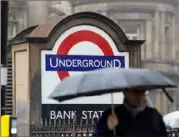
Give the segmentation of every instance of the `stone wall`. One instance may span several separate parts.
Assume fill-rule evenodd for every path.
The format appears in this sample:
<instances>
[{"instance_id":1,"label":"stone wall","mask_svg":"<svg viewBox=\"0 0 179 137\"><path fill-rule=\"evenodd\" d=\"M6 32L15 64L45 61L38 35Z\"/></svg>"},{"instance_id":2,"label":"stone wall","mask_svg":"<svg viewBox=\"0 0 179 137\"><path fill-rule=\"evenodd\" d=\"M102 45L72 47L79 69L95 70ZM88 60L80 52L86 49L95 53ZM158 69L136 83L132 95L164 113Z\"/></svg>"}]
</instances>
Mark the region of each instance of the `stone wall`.
<instances>
[{"instance_id":1,"label":"stone wall","mask_svg":"<svg viewBox=\"0 0 179 137\"><path fill-rule=\"evenodd\" d=\"M34 1L36 2L32 1L28 1L29 14L29 18L28 22L29 20L29 25L32 26L45 23L47 21L48 13L48 2L46 1Z\"/></svg>"}]
</instances>

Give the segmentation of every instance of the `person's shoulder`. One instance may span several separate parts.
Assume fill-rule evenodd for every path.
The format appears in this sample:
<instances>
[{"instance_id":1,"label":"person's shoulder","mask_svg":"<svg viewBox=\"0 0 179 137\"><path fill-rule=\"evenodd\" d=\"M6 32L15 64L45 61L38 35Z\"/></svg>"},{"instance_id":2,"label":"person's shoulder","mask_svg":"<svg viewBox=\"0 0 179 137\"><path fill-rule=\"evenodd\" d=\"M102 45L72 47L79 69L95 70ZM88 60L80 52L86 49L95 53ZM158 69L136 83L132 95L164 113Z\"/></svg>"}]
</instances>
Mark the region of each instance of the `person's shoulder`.
<instances>
[{"instance_id":1,"label":"person's shoulder","mask_svg":"<svg viewBox=\"0 0 179 137\"><path fill-rule=\"evenodd\" d=\"M156 128L154 129L158 131L159 129L160 134L164 137L166 137L166 133L167 135L166 130L165 123L164 123L162 114L155 108L150 107L146 108L152 113L148 114L151 115L149 117L153 118L150 120L154 122L151 123L153 123L153 127Z\"/></svg>"},{"instance_id":2,"label":"person's shoulder","mask_svg":"<svg viewBox=\"0 0 179 137\"><path fill-rule=\"evenodd\" d=\"M162 117L162 116L159 111L155 108L147 106L146 109L146 110L156 116Z\"/></svg>"},{"instance_id":3,"label":"person's shoulder","mask_svg":"<svg viewBox=\"0 0 179 137\"><path fill-rule=\"evenodd\" d=\"M152 112L155 113L160 114L159 111L155 108L148 106L146 108L147 110Z\"/></svg>"}]
</instances>

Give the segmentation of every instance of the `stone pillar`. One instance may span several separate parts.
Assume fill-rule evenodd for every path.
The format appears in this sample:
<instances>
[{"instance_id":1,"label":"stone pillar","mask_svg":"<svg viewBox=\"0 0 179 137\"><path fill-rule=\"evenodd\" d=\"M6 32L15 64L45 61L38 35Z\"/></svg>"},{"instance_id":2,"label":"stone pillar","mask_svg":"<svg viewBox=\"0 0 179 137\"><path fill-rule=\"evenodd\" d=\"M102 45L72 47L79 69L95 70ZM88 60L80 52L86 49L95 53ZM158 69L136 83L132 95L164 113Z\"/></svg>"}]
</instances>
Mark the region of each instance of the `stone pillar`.
<instances>
[{"instance_id":1,"label":"stone pillar","mask_svg":"<svg viewBox=\"0 0 179 137\"><path fill-rule=\"evenodd\" d=\"M174 14L171 18L171 32L170 30L171 34L170 33L171 37L171 48L173 49L172 54L171 56L174 61L175 59L175 55L176 51L175 53L176 49L175 38L175 26L176 28L175 23L176 19L175 21L175 17ZM168 44L168 46L169 46L169 45Z\"/></svg>"},{"instance_id":2,"label":"stone pillar","mask_svg":"<svg viewBox=\"0 0 179 137\"><path fill-rule=\"evenodd\" d=\"M24 20L24 27L25 29L29 27L30 27L29 24L29 7L28 2L27 1L25 5L24 9L25 7L23 16Z\"/></svg>"},{"instance_id":3,"label":"stone pillar","mask_svg":"<svg viewBox=\"0 0 179 137\"><path fill-rule=\"evenodd\" d=\"M179 1L178 3L178 7L176 4L177 8L175 14L176 12L175 17L176 17L175 21L176 19L175 24L175 29L174 27L175 31L175 48L176 46L175 50L176 48L175 53L175 59L178 59L179 57L179 37L178 39L179 33L179 13L178 15L179 11ZM179 70L179 69L178 68L178 70Z\"/></svg>"},{"instance_id":4,"label":"stone pillar","mask_svg":"<svg viewBox=\"0 0 179 137\"><path fill-rule=\"evenodd\" d=\"M148 40L146 37L147 31L146 33L146 29L145 25L146 27L145 23L141 23L140 26L140 39L145 40L146 40L146 43ZM145 42L143 46L141 46L141 59L144 60L146 59L146 52L147 52L146 48L147 42L146 44Z\"/></svg>"},{"instance_id":5,"label":"stone pillar","mask_svg":"<svg viewBox=\"0 0 179 137\"><path fill-rule=\"evenodd\" d=\"M160 99L162 99L161 103L162 101L161 106L162 110L162 114L167 114L169 110L168 107L168 99L164 93L162 91L162 98Z\"/></svg>"},{"instance_id":6,"label":"stone pillar","mask_svg":"<svg viewBox=\"0 0 179 137\"><path fill-rule=\"evenodd\" d=\"M162 12L161 15L160 22L161 20L160 25L160 43L159 41L160 45L159 43L159 49L160 57L165 60L167 57L165 53L166 53L166 43L165 39L166 41L165 28L165 12Z\"/></svg>"},{"instance_id":7,"label":"stone pillar","mask_svg":"<svg viewBox=\"0 0 179 137\"><path fill-rule=\"evenodd\" d=\"M159 90L160 91L156 91L155 101L155 105L157 109L157 110L161 112L161 91ZM155 91L154 90L154 92L155 92Z\"/></svg>"},{"instance_id":8,"label":"stone pillar","mask_svg":"<svg viewBox=\"0 0 179 137\"><path fill-rule=\"evenodd\" d=\"M154 23L154 57L159 57L160 53L159 52L160 48L159 50L159 36L160 32L159 34L160 21L158 20L160 20L159 16L159 12L157 11L155 12Z\"/></svg>"},{"instance_id":9,"label":"stone pillar","mask_svg":"<svg viewBox=\"0 0 179 137\"><path fill-rule=\"evenodd\" d=\"M136 46L132 45L127 45L127 50L129 53L129 63L130 61L129 66L131 68L141 68L141 47L140 46L142 45L134 45Z\"/></svg>"},{"instance_id":10,"label":"stone pillar","mask_svg":"<svg viewBox=\"0 0 179 137\"><path fill-rule=\"evenodd\" d=\"M152 39L152 33L153 35L152 29L153 31L152 26L152 21L150 20L146 20L146 58L150 59L151 57L152 59L153 51L152 46L153 48Z\"/></svg>"},{"instance_id":11,"label":"stone pillar","mask_svg":"<svg viewBox=\"0 0 179 137\"><path fill-rule=\"evenodd\" d=\"M177 110L177 96L176 95L178 91L174 89L175 90L169 90L167 91L171 93L170 94L172 97L174 101L172 104L169 100L168 103L168 107L169 105L168 109L168 113L172 112Z\"/></svg>"},{"instance_id":12,"label":"stone pillar","mask_svg":"<svg viewBox=\"0 0 179 137\"><path fill-rule=\"evenodd\" d=\"M108 16L107 11L107 3L104 3L103 6L103 11L102 15L103 15L107 17Z\"/></svg>"},{"instance_id":13,"label":"stone pillar","mask_svg":"<svg viewBox=\"0 0 179 137\"><path fill-rule=\"evenodd\" d=\"M29 7L29 25L31 26L36 25L43 24L47 21L48 13L48 1L28 1Z\"/></svg>"},{"instance_id":14,"label":"stone pillar","mask_svg":"<svg viewBox=\"0 0 179 137\"><path fill-rule=\"evenodd\" d=\"M75 7L72 2L70 2L71 8L71 14L74 14L75 12Z\"/></svg>"},{"instance_id":15,"label":"stone pillar","mask_svg":"<svg viewBox=\"0 0 179 137\"><path fill-rule=\"evenodd\" d=\"M28 15L26 14L29 14L25 11L23 15L24 23L24 28L28 28Z\"/></svg>"},{"instance_id":16,"label":"stone pillar","mask_svg":"<svg viewBox=\"0 0 179 137\"><path fill-rule=\"evenodd\" d=\"M24 23L25 25L24 15L24 11L22 10L19 12L17 12L16 19L18 20L17 27L17 32L15 33L20 33L21 31L25 29Z\"/></svg>"}]
</instances>

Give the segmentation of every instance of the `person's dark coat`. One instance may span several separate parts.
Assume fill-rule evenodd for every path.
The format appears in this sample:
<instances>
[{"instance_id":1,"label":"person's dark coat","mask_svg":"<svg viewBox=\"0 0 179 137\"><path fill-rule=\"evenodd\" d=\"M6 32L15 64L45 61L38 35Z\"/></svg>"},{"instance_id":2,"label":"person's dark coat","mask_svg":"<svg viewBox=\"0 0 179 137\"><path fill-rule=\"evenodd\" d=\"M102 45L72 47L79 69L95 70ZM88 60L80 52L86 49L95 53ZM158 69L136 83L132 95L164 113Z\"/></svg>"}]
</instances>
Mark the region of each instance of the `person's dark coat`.
<instances>
[{"instance_id":1,"label":"person's dark coat","mask_svg":"<svg viewBox=\"0 0 179 137\"><path fill-rule=\"evenodd\" d=\"M137 114L136 113L135 119L127 110L126 108L123 104L115 108L115 114L117 115L119 123L116 127L116 136L124 136L151 137L165 137L167 136L165 124L164 123L162 117L158 111L156 109L148 107L148 106L142 111ZM104 112L96 127L95 131L94 136L99 137L112 137L113 135L113 131L108 129L107 125L107 121L108 117L111 113L111 110L107 110L109 111Z\"/></svg>"}]
</instances>

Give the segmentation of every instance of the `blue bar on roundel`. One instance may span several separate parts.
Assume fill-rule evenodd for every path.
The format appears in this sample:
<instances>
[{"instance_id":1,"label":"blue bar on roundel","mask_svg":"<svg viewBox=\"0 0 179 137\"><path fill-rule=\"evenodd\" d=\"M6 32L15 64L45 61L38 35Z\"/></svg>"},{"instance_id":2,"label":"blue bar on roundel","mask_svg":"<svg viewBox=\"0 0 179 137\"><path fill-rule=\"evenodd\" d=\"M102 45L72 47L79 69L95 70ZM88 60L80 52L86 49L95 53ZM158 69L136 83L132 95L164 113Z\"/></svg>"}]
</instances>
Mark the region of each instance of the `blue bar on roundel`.
<instances>
[{"instance_id":1,"label":"blue bar on roundel","mask_svg":"<svg viewBox=\"0 0 179 137\"><path fill-rule=\"evenodd\" d=\"M102 68L115 68L113 67L120 68L125 68L125 56L107 56L81 55L55 55L47 54L46 56L45 54L45 59L46 71L88 71L97 69Z\"/></svg>"}]
</instances>

